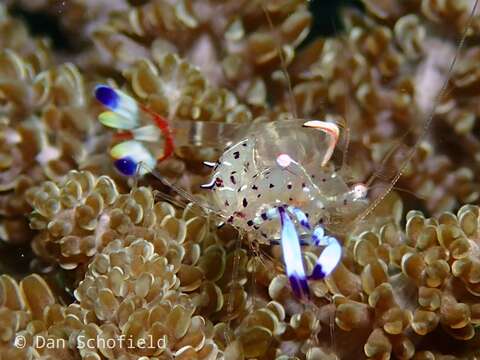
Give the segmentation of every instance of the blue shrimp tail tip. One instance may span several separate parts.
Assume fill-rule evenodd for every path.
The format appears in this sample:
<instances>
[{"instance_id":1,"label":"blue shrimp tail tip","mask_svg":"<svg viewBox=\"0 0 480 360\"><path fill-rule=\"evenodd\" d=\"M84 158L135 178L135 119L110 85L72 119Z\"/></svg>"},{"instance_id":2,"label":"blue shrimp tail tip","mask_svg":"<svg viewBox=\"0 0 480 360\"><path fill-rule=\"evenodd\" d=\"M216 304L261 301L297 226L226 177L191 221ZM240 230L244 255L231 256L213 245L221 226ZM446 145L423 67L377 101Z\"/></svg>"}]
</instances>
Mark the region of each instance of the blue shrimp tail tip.
<instances>
[{"instance_id":1,"label":"blue shrimp tail tip","mask_svg":"<svg viewBox=\"0 0 480 360\"><path fill-rule=\"evenodd\" d=\"M128 176L132 176L136 174L138 164L131 158L129 157L123 157L125 158L118 159L114 161L114 165L117 170L123 175Z\"/></svg>"},{"instance_id":2,"label":"blue shrimp tail tip","mask_svg":"<svg viewBox=\"0 0 480 360\"><path fill-rule=\"evenodd\" d=\"M302 300L306 300L310 299L310 293L308 285L307 279L306 279L295 274L288 277L292 290L294 294L297 298Z\"/></svg>"},{"instance_id":3,"label":"blue shrimp tail tip","mask_svg":"<svg viewBox=\"0 0 480 360\"><path fill-rule=\"evenodd\" d=\"M95 98L105 106L113 110L117 109L118 103L118 99L119 101L118 95L115 91L115 90L108 86L104 85L97 85L95 89Z\"/></svg>"}]
</instances>

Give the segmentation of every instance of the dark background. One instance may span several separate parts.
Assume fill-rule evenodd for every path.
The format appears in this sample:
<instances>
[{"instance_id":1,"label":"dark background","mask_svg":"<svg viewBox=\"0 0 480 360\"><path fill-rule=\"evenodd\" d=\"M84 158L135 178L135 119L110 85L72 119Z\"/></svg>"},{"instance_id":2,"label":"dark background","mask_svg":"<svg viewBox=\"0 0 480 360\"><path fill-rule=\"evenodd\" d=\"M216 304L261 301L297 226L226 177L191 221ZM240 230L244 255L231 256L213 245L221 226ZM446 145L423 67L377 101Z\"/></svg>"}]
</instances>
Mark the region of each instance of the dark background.
<instances>
[{"instance_id":1,"label":"dark background","mask_svg":"<svg viewBox=\"0 0 480 360\"><path fill-rule=\"evenodd\" d=\"M76 40L75 42L63 32L60 23L61 15L55 16L44 11L34 12L28 11L15 4L10 10L13 15L25 21L33 34L47 36L51 38L53 46L57 50L75 51L79 49L80 44ZM339 17L340 9L345 6L352 6L358 9L363 9L360 0L310 0L310 10L314 15L314 21L311 32L305 41L307 43L317 36L331 36L337 34L342 31L342 24Z\"/></svg>"}]
</instances>

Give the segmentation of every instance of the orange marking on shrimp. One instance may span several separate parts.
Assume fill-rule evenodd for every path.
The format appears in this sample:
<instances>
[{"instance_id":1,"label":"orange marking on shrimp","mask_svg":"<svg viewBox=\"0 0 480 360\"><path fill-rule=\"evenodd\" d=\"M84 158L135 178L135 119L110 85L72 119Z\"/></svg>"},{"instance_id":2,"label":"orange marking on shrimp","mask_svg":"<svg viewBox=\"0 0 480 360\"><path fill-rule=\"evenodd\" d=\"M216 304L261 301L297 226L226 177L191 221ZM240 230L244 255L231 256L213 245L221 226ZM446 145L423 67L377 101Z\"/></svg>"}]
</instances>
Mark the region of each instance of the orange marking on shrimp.
<instances>
[{"instance_id":1,"label":"orange marking on shrimp","mask_svg":"<svg viewBox=\"0 0 480 360\"><path fill-rule=\"evenodd\" d=\"M161 131L165 138L164 150L164 154L156 160L158 163L164 160L173 154L175 146L174 145L173 133L172 132L168 121L162 116L153 111L145 106L140 104L141 110L148 114L152 119L155 124Z\"/></svg>"},{"instance_id":2,"label":"orange marking on shrimp","mask_svg":"<svg viewBox=\"0 0 480 360\"><path fill-rule=\"evenodd\" d=\"M325 166L328 161L331 157L339 139L339 129L337 125L333 123L326 122L317 120L313 120L311 121L307 121L301 126L305 127L317 129L322 131L329 135L331 139L329 145L322 161L321 166Z\"/></svg>"}]
</instances>

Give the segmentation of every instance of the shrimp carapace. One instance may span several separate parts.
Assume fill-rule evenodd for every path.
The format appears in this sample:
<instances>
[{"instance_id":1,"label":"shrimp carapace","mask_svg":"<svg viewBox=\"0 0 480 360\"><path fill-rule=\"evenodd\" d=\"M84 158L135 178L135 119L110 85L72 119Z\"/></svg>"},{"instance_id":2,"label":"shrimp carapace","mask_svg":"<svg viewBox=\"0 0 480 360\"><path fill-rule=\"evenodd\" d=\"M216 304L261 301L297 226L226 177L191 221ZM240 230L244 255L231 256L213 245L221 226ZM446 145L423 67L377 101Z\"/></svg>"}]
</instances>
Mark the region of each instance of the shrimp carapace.
<instances>
[{"instance_id":1,"label":"shrimp carapace","mask_svg":"<svg viewBox=\"0 0 480 360\"><path fill-rule=\"evenodd\" d=\"M302 123L292 120L281 120L256 124L232 146L227 149L215 165L211 183L204 185L213 191L214 202L221 213L235 225L248 230L253 226L252 221L273 207L286 204L301 208L309 217L312 223L328 224L329 215L340 211L345 214L351 211L357 212L365 206L365 199L354 195L332 165L322 166L324 157L330 150L330 134L306 127L302 127ZM265 223L259 227L265 238L279 238L280 229L273 230L274 226Z\"/></svg>"}]
</instances>

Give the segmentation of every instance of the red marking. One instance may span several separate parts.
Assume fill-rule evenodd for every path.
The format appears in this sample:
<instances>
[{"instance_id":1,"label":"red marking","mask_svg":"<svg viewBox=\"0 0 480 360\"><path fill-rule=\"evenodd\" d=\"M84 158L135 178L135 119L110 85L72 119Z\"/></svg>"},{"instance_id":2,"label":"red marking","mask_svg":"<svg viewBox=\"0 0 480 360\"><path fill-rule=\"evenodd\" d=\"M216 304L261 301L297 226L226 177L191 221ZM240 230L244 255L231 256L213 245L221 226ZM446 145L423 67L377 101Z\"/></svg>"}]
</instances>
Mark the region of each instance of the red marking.
<instances>
[{"instance_id":1,"label":"red marking","mask_svg":"<svg viewBox=\"0 0 480 360\"><path fill-rule=\"evenodd\" d=\"M122 141L131 140L133 139L133 135L131 131L124 131L116 133L113 135L113 139L117 141Z\"/></svg>"},{"instance_id":2,"label":"red marking","mask_svg":"<svg viewBox=\"0 0 480 360\"><path fill-rule=\"evenodd\" d=\"M221 178L217 177L215 180L215 185L218 187L223 187L223 180Z\"/></svg>"},{"instance_id":3,"label":"red marking","mask_svg":"<svg viewBox=\"0 0 480 360\"><path fill-rule=\"evenodd\" d=\"M246 217L245 213L237 211L236 210L233 214L233 216L237 216L241 218L246 218Z\"/></svg>"},{"instance_id":4,"label":"red marking","mask_svg":"<svg viewBox=\"0 0 480 360\"><path fill-rule=\"evenodd\" d=\"M155 124L161 131L165 139L164 150L164 155L157 159L157 163L161 162L173 154L174 150L174 142L173 135L168 122L165 118L143 105L141 103L140 106L141 110L148 114L152 119Z\"/></svg>"}]
</instances>

